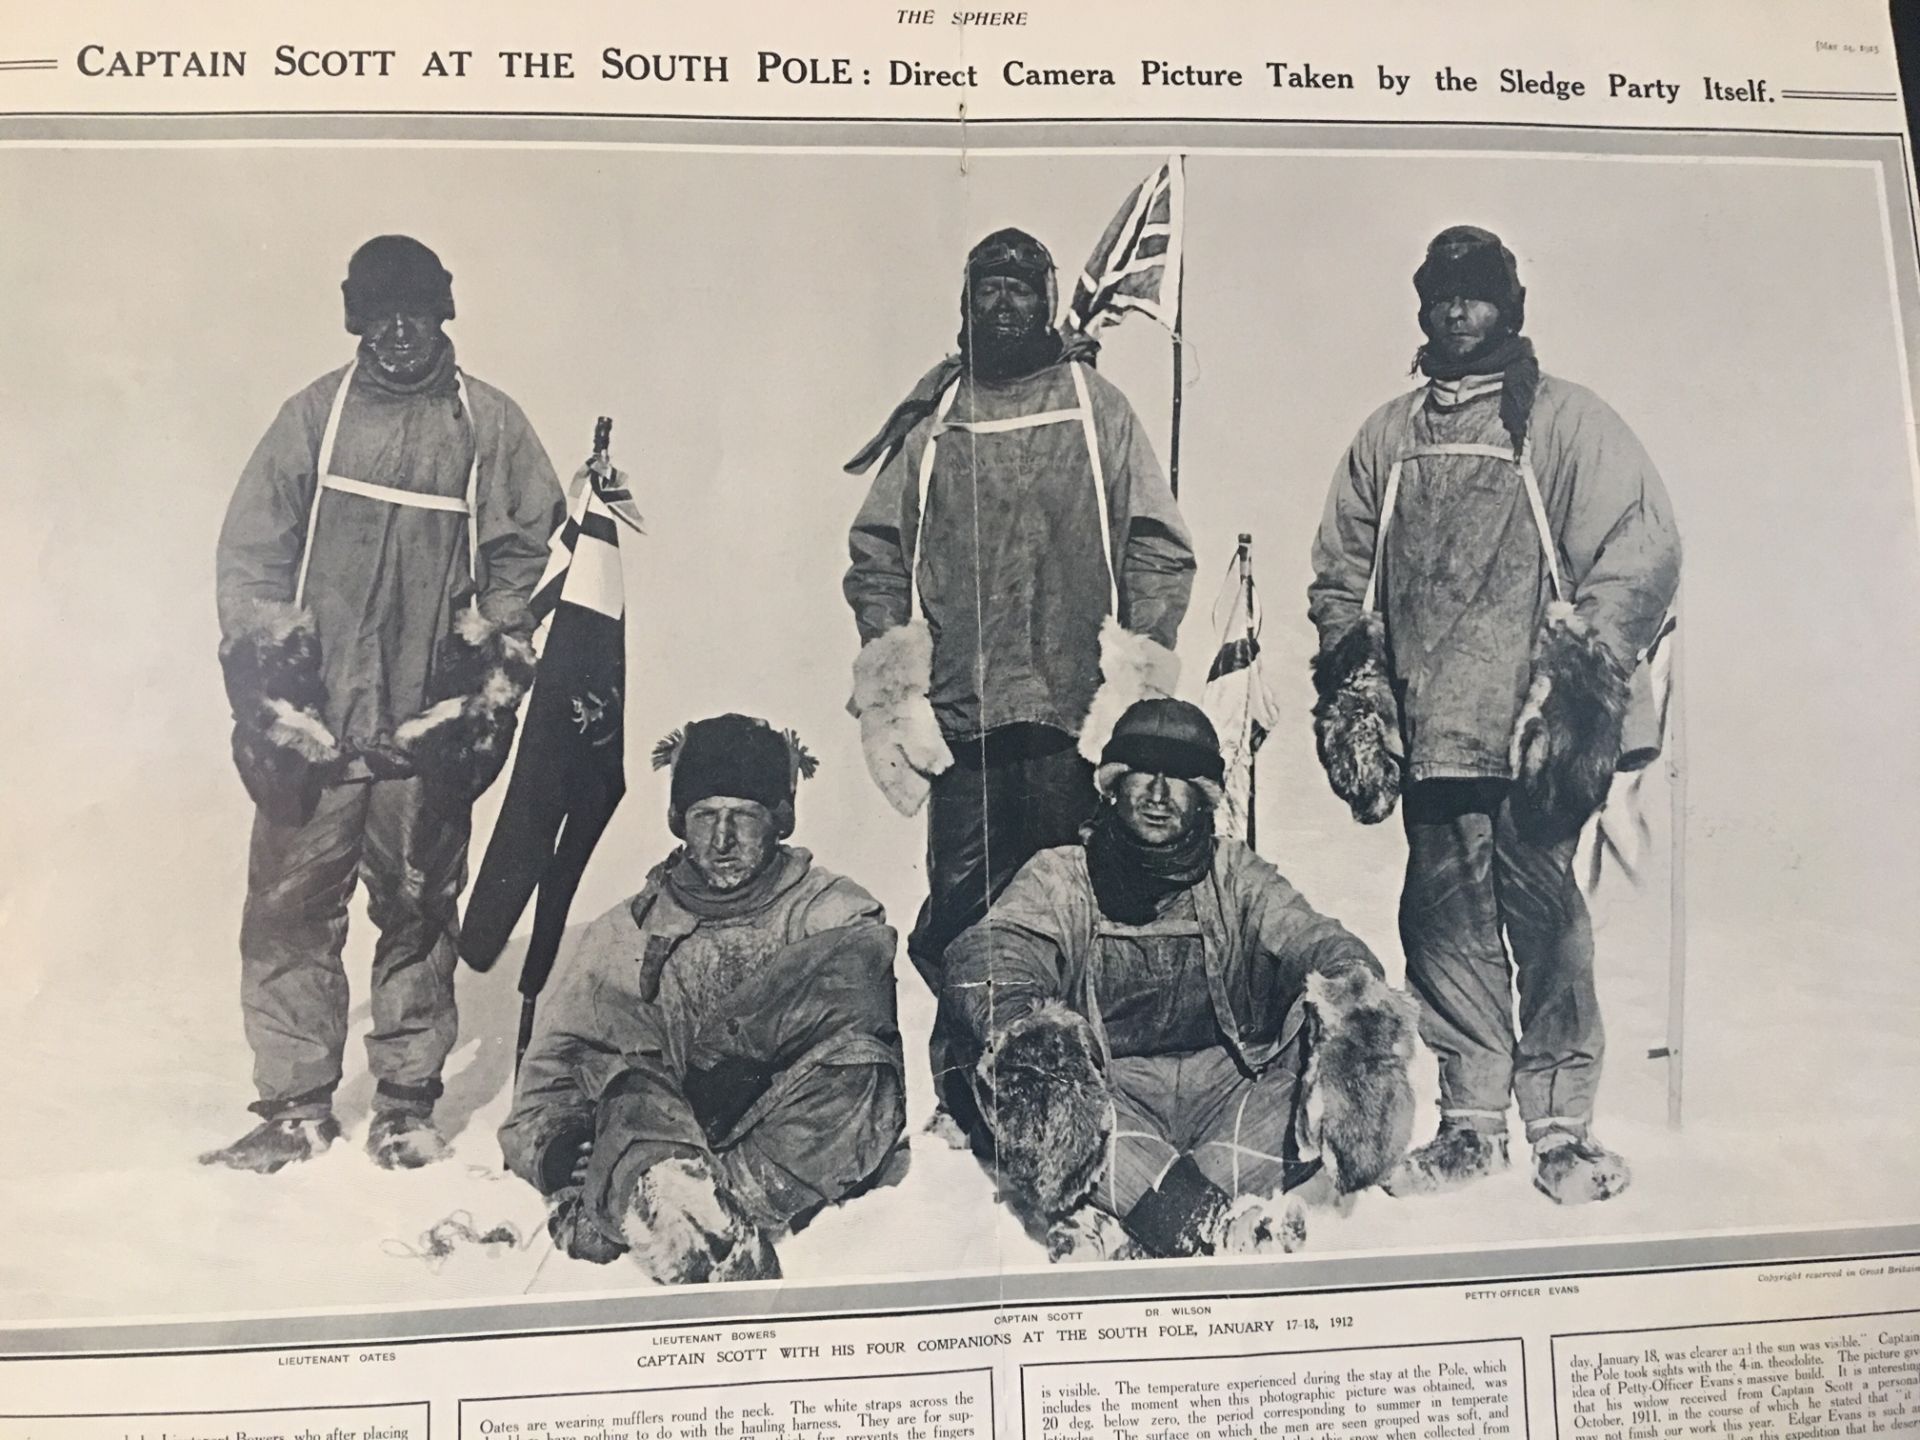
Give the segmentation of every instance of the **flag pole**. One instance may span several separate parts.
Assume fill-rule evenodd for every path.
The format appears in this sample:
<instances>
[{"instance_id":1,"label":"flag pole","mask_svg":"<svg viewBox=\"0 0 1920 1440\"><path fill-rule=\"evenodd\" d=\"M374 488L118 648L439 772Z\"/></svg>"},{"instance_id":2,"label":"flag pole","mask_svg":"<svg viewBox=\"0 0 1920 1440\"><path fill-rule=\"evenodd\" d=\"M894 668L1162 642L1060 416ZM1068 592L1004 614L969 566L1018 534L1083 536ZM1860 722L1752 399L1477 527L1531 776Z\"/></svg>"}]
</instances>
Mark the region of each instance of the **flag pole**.
<instances>
[{"instance_id":1,"label":"flag pole","mask_svg":"<svg viewBox=\"0 0 1920 1440\"><path fill-rule=\"evenodd\" d=\"M1248 641L1253 642L1254 611L1251 566L1251 551L1252 537L1250 532L1241 532L1238 537L1237 563L1239 574L1240 598L1245 610ZM1248 848L1257 851L1256 821L1257 753L1252 748L1251 725L1244 741L1249 747L1245 835Z\"/></svg>"},{"instance_id":2,"label":"flag pole","mask_svg":"<svg viewBox=\"0 0 1920 1440\"><path fill-rule=\"evenodd\" d=\"M1668 1070L1667 1117L1670 1128L1681 1128L1684 1053L1685 990L1687 957L1686 880L1687 785L1683 626L1676 626L1666 642L1673 646L1670 661L1669 733L1667 744L1670 803L1670 917L1668 1009L1666 1043Z\"/></svg>"},{"instance_id":3,"label":"flag pole","mask_svg":"<svg viewBox=\"0 0 1920 1440\"><path fill-rule=\"evenodd\" d=\"M1172 379L1171 432L1169 450L1169 487L1176 500L1179 495L1180 446L1183 393L1184 253L1184 153L1177 158L1177 176L1171 177L1178 203L1171 208L1170 221L1182 249L1175 279L1175 302L1172 328Z\"/></svg>"}]
</instances>

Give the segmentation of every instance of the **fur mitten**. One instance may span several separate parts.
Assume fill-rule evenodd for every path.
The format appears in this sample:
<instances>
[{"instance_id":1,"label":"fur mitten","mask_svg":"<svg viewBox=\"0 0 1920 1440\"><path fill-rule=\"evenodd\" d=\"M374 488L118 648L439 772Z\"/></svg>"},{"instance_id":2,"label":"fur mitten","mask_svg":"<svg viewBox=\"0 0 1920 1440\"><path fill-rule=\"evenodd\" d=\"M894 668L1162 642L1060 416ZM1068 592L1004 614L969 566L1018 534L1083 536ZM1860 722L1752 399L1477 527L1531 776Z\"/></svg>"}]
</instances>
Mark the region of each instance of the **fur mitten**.
<instances>
[{"instance_id":1,"label":"fur mitten","mask_svg":"<svg viewBox=\"0 0 1920 1440\"><path fill-rule=\"evenodd\" d=\"M1305 1137L1316 1143L1338 1194L1369 1188L1390 1172L1406 1152L1412 1133L1414 1099L1409 1074L1417 1022L1417 1001L1367 971L1356 970L1340 976L1308 975L1307 999L1314 1021L1303 1083Z\"/></svg>"},{"instance_id":2,"label":"fur mitten","mask_svg":"<svg viewBox=\"0 0 1920 1440\"><path fill-rule=\"evenodd\" d=\"M1091 763L1098 765L1103 751L1121 717L1139 700L1171 697L1180 677L1179 657L1147 635L1127 631L1112 614L1103 619L1099 640L1101 681L1079 733L1079 753Z\"/></svg>"},{"instance_id":3,"label":"fur mitten","mask_svg":"<svg viewBox=\"0 0 1920 1440\"><path fill-rule=\"evenodd\" d=\"M651 1278L662 1284L781 1278L777 1258L766 1236L716 1182L706 1159L676 1156L657 1163L643 1173L622 1215L622 1230L631 1254Z\"/></svg>"},{"instance_id":4,"label":"fur mitten","mask_svg":"<svg viewBox=\"0 0 1920 1440\"><path fill-rule=\"evenodd\" d=\"M854 663L854 690L850 707L860 721L863 751L872 777L891 805L902 815L914 815L927 800L932 779L953 765L953 758L929 701L932 665L932 636L925 619L916 619L883 633L865 645Z\"/></svg>"},{"instance_id":5,"label":"fur mitten","mask_svg":"<svg viewBox=\"0 0 1920 1440\"><path fill-rule=\"evenodd\" d=\"M1512 736L1512 772L1531 808L1541 816L1571 827L1580 825L1605 802L1622 753L1624 720L1630 697L1630 673L1566 601L1551 602L1535 644L1530 688Z\"/></svg>"},{"instance_id":6,"label":"fur mitten","mask_svg":"<svg viewBox=\"0 0 1920 1440\"><path fill-rule=\"evenodd\" d=\"M993 1133L999 1183L1005 1199L1025 1215L1048 1217L1065 1213L1090 1191L1105 1151L1110 1125L1110 1102L1097 1039L1088 1021L1059 1001L1047 1001L999 1030L977 1065L979 1107Z\"/></svg>"},{"instance_id":7,"label":"fur mitten","mask_svg":"<svg viewBox=\"0 0 1920 1440\"><path fill-rule=\"evenodd\" d=\"M535 679L535 657L531 644L489 622L475 604L458 613L452 632L443 639L435 664L433 691L436 700L424 711L399 725L394 733L393 746L429 784L456 805L470 805L495 781L505 764L515 732L518 706Z\"/></svg>"},{"instance_id":8,"label":"fur mitten","mask_svg":"<svg viewBox=\"0 0 1920 1440\"><path fill-rule=\"evenodd\" d=\"M327 701L317 637L310 614L289 604L262 601L252 607L244 624L221 644L219 655L234 722L232 749L236 766L250 796L273 823L299 825L312 814L321 786L344 762L341 746L321 717Z\"/></svg>"},{"instance_id":9,"label":"fur mitten","mask_svg":"<svg viewBox=\"0 0 1920 1440\"><path fill-rule=\"evenodd\" d=\"M1368 612L1312 660L1312 676L1318 698L1313 709L1317 752L1334 792L1348 804L1356 821L1375 825L1393 813L1401 789L1400 717L1390 678L1383 618L1376 612Z\"/></svg>"}]
</instances>

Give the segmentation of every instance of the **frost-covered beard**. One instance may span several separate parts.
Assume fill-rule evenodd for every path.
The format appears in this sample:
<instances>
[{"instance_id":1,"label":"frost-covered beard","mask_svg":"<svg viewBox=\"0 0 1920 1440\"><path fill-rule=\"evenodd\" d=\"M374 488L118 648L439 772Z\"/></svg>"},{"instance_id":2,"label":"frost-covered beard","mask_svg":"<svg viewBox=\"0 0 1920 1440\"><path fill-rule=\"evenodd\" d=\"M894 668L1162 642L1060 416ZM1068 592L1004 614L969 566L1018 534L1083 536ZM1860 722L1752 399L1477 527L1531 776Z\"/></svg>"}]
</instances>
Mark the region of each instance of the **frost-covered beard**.
<instances>
[{"instance_id":1,"label":"frost-covered beard","mask_svg":"<svg viewBox=\"0 0 1920 1440\"><path fill-rule=\"evenodd\" d=\"M960 343L971 374L992 383L1030 374L1057 360L1061 352L1061 339L1040 307L1025 313L1005 302L991 301L984 305L968 304Z\"/></svg>"},{"instance_id":2,"label":"frost-covered beard","mask_svg":"<svg viewBox=\"0 0 1920 1440\"><path fill-rule=\"evenodd\" d=\"M361 353L383 381L396 388L410 388L427 382L440 367L450 347L439 318L431 315L402 313L378 318L368 325L361 338Z\"/></svg>"}]
</instances>

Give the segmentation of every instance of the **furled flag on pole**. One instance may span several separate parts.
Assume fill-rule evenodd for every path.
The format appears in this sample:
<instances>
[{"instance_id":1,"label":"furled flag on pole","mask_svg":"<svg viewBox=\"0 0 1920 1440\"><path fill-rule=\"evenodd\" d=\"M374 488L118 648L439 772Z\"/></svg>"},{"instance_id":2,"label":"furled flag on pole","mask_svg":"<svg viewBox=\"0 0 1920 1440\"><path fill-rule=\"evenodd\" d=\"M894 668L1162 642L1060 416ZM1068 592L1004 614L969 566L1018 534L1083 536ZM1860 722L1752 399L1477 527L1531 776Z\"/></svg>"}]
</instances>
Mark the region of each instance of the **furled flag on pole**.
<instances>
[{"instance_id":1,"label":"furled flag on pole","mask_svg":"<svg viewBox=\"0 0 1920 1440\"><path fill-rule=\"evenodd\" d=\"M1251 569L1251 536L1243 533L1239 538L1232 574L1231 605L1216 604L1214 620L1221 641L1204 686L1201 703L1219 735L1225 768L1225 811L1215 818L1219 833L1255 845L1255 765L1257 752L1277 721L1278 709L1264 679L1259 640L1261 615Z\"/></svg>"},{"instance_id":2,"label":"furled flag on pole","mask_svg":"<svg viewBox=\"0 0 1920 1440\"><path fill-rule=\"evenodd\" d=\"M1134 188L1101 236L1068 297L1063 298L1059 328L1091 335L1135 312L1146 315L1169 330L1173 340L1171 434L1168 455L1168 481L1176 497L1179 492L1181 411L1183 390L1183 302L1184 156L1171 156Z\"/></svg>"},{"instance_id":3,"label":"furled flag on pole","mask_svg":"<svg viewBox=\"0 0 1920 1440\"><path fill-rule=\"evenodd\" d=\"M466 910L459 942L460 953L475 969L486 970L495 962L537 888L534 925L519 983L523 999L517 1055L530 1037L534 1007L556 957L573 897L597 842L624 794L624 602L617 518L642 534L642 521L621 476L606 459L611 422L603 417L596 430L594 455L570 486L567 517L550 541L549 561L530 605L537 621L550 620L508 789Z\"/></svg>"}]
</instances>

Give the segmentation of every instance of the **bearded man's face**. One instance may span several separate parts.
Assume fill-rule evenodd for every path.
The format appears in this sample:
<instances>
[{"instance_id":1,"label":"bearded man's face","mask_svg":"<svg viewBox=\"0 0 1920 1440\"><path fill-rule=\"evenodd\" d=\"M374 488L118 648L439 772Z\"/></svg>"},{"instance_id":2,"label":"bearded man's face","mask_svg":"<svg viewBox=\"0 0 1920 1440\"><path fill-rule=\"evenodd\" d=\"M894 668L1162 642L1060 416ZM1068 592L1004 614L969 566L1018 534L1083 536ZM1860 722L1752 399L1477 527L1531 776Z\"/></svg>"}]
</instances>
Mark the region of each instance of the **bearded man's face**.
<instances>
[{"instance_id":1,"label":"bearded man's face","mask_svg":"<svg viewBox=\"0 0 1920 1440\"><path fill-rule=\"evenodd\" d=\"M1488 301L1458 297L1436 299L1424 312L1431 347L1445 358L1457 361L1470 358L1503 333L1501 313L1498 306Z\"/></svg>"},{"instance_id":2,"label":"bearded man's face","mask_svg":"<svg viewBox=\"0 0 1920 1440\"><path fill-rule=\"evenodd\" d=\"M1003 352L1016 348L1045 324L1044 299L1033 287L1017 277L1001 275L988 275L975 280L969 292L969 328L974 347L985 350Z\"/></svg>"},{"instance_id":3,"label":"bearded man's face","mask_svg":"<svg viewBox=\"0 0 1920 1440\"><path fill-rule=\"evenodd\" d=\"M1125 772L1113 786L1112 797L1119 820L1132 835L1145 844L1163 846L1188 836L1198 821L1205 798L1197 785L1183 778L1138 770Z\"/></svg>"},{"instance_id":4,"label":"bearded man's face","mask_svg":"<svg viewBox=\"0 0 1920 1440\"><path fill-rule=\"evenodd\" d=\"M762 875L775 856L778 842L778 820L766 806L753 800L716 796L697 801L684 815L684 849L687 860L709 888L720 893L736 890Z\"/></svg>"},{"instance_id":5,"label":"bearded man's face","mask_svg":"<svg viewBox=\"0 0 1920 1440\"><path fill-rule=\"evenodd\" d=\"M367 324L362 339L374 363L389 380L408 385L423 379L433 370L445 341L442 319L437 315L414 311L398 311L375 317Z\"/></svg>"}]
</instances>

